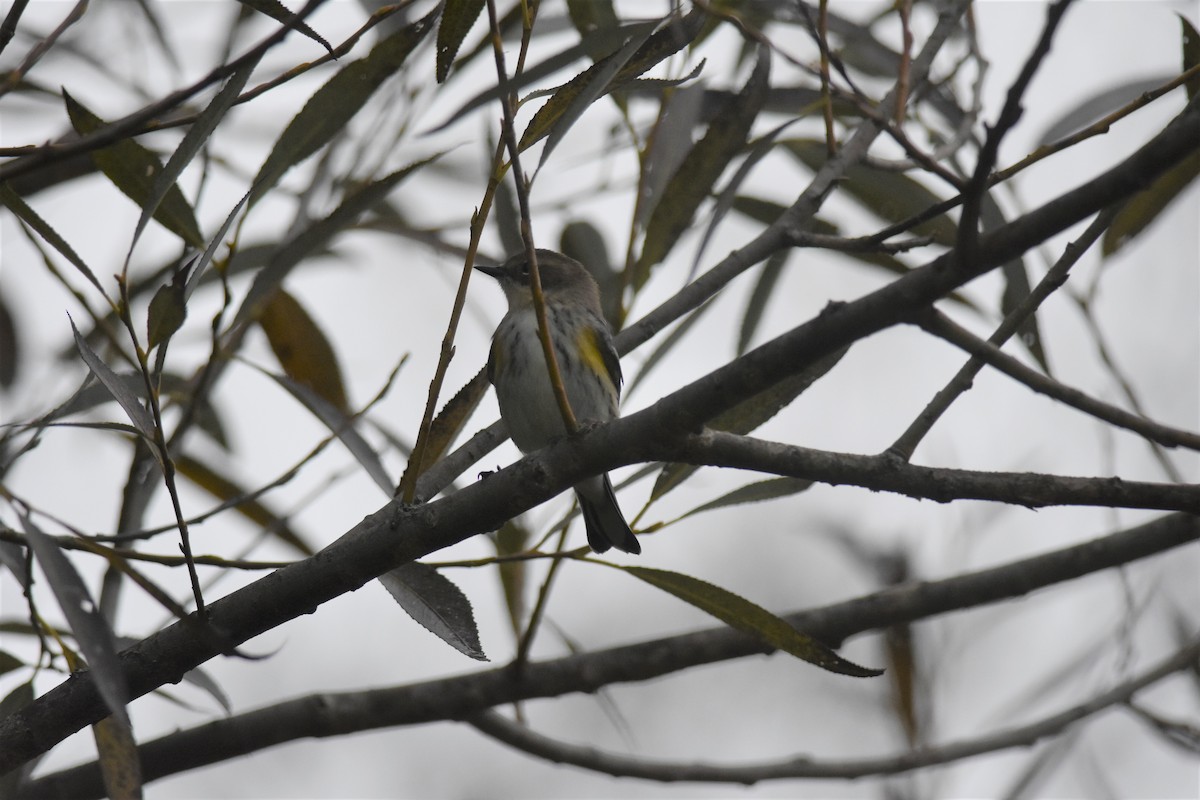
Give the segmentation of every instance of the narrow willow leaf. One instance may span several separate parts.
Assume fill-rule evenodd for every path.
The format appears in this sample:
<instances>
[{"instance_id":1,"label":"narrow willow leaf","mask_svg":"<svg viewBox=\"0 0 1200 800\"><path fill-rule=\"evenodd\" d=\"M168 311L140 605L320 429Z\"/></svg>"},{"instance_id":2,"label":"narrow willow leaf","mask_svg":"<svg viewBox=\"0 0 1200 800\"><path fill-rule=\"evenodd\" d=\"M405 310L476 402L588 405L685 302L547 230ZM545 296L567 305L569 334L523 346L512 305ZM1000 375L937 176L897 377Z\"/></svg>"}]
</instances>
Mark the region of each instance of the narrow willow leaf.
<instances>
[{"instance_id":1,"label":"narrow willow leaf","mask_svg":"<svg viewBox=\"0 0 1200 800\"><path fill-rule=\"evenodd\" d=\"M129 699L129 692L117 654L112 631L96 605L81 578L52 537L41 532L27 519L23 519L26 539L52 590L78 644L87 660L99 694L113 715L129 724L126 709Z\"/></svg>"},{"instance_id":2,"label":"narrow willow leaf","mask_svg":"<svg viewBox=\"0 0 1200 800\"><path fill-rule=\"evenodd\" d=\"M124 138L111 145L92 152L91 159L118 189L141 207L145 207L153 198L157 177L163 170L163 165L155 154L131 138ZM153 213L153 218L190 245L203 248L204 242L191 207L176 184L172 180ZM77 101L64 90L63 97L73 128L83 136L104 127L107 123Z\"/></svg>"},{"instance_id":3,"label":"narrow willow leaf","mask_svg":"<svg viewBox=\"0 0 1200 800\"><path fill-rule=\"evenodd\" d=\"M470 602L458 587L431 567L419 562L410 562L381 576L379 580L406 613L421 625L463 654L480 661L489 660L482 650Z\"/></svg>"},{"instance_id":4,"label":"narrow willow leaf","mask_svg":"<svg viewBox=\"0 0 1200 800\"><path fill-rule=\"evenodd\" d=\"M393 494L394 484L376 452L358 432L355 426L356 420L305 385L299 384L286 376L263 371L286 390L325 425L342 443L389 499Z\"/></svg>"},{"instance_id":5,"label":"narrow willow leaf","mask_svg":"<svg viewBox=\"0 0 1200 800\"><path fill-rule=\"evenodd\" d=\"M142 204L142 212L131 240L129 251L130 256L150 218L155 213L166 196L175 185L178 178L195 155L204 145L220 121L235 101L259 60L253 59L229 77L223 87L191 126L167 163L154 179L149 195Z\"/></svg>"},{"instance_id":6,"label":"narrow willow leaf","mask_svg":"<svg viewBox=\"0 0 1200 800\"><path fill-rule=\"evenodd\" d=\"M324 251L329 242L338 234L355 223L362 214L384 200L397 185L413 173L440 158L440 153L396 171L347 194L339 206L326 217L314 222L274 251L265 267L259 270L235 317L234 326L248 322L256 315L260 305L271 297L294 266L305 259ZM198 272L202 264L195 267Z\"/></svg>"},{"instance_id":7,"label":"narrow willow leaf","mask_svg":"<svg viewBox=\"0 0 1200 800\"><path fill-rule=\"evenodd\" d=\"M710 421L708 427L714 430L726 431L737 434L748 434L772 418L816 381L835 366L850 348L845 347L824 357L800 372L781 381L769 389L747 399ZM656 500L675 488L699 469L696 465L670 463L664 466L651 492L651 501Z\"/></svg>"},{"instance_id":8,"label":"narrow willow leaf","mask_svg":"<svg viewBox=\"0 0 1200 800\"><path fill-rule=\"evenodd\" d=\"M232 714L232 704L227 694L217 682L206 672L200 668L196 668L184 673L183 680L201 689L211 696L222 708L226 714Z\"/></svg>"},{"instance_id":9,"label":"narrow willow leaf","mask_svg":"<svg viewBox=\"0 0 1200 800\"><path fill-rule=\"evenodd\" d=\"M7 652L0 650L0 676L24 666L24 662Z\"/></svg>"},{"instance_id":10,"label":"narrow willow leaf","mask_svg":"<svg viewBox=\"0 0 1200 800\"><path fill-rule=\"evenodd\" d=\"M447 0L438 29L436 52L437 56L436 71L436 79L438 83L444 82L447 77L463 41L483 9L485 0Z\"/></svg>"},{"instance_id":11,"label":"narrow willow leaf","mask_svg":"<svg viewBox=\"0 0 1200 800\"><path fill-rule=\"evenodd\" d=\"M843 191L860 205L885 221L898 222L910 218L943 200L920 183L901 173L877 169L861 162L848 166L844 177L838 184L838 190ZM786 150L814 172L821 168L829 157L823 140L803 139L786 141ZM954 247L957 237L957 225L944 213L912 229L917 234L931 237L935 243L947 247Z\"/></svg>"},{"instance_id":12,"label":"narrow willow leaf","mask_svg":"<svg viewBox=\"0 0 1200 800\"><path fill-rule=\"evenodd\" d=\"M15 380L20 367L21 353L20 337L17 326L3 292L0 290L0 387L5 388L11 387Z\"/></svg>"},{"instance_id":13,"label":"narrow willow leaf","mask_svg":"<svg viewBox=\"0 0 1200 800\"><path fill-rule=\"evenodd\" d=\"M93 272L66 241L26 203L10 186L7 182L1 182L0 187L0 201L73 265L103 296L104 290Z\"/></svg>"},{"instance_id":14,"label":"narrow willow leaf","mask_svg":"<svg viewBox=\"0 0 1200 800\"><path fill-rule=\"evenodd\" d=\"M327 41L318 34L294 13L277 0L237 0L244 6L260 12L282 23L287 27L297 31L319 44L328 52L332 54L333 50Z\"/></svg>"},{"instance_id":15,"label":"narrow willow leaf","mask_svg":"<svg viewBox=\"0 0 1200 800\"><path fill-rule=\"evenodd\" d=\"M305 556L311 556L317 551L289 526L286 517L275 512L262 502L254 497L255 493L244 488L218 469L192 456L180 454L174 460L177 471L194 484L224 503L231 504L236 511L260 527L267 533L292 547Z\"/></svg>"},{"instance_id":16,"label":"narrow willow leaf","mask_svg":"<svg viewBox=\"0 0 1200 800\"><path fill-rule=\"evenodd\" d=\"M150 414L142 403L141 399L100 357L84 340L72 320L70 322L78 351L92 373L121 406L136 429L149 440L153 439L154 424Z\"/></svg>"},{"instance_id":17,"label":"narrow willow leaf","mask_svg":"<svg viewBox=\"0 0 1200 800\"><path fill-rule=\"evenodd\" d=\"M481 369L467 384L446 403L431 424L427 441L425 460L427 464L432 464L442 457L462 431L470 417L486 393L488 383L485 370Z\"/></svg>"},{"instance_id":18,"label":"narrow willow leaf","mask_svg":"<svg viewBox=\"0 0 1200 800\"><path fill-rule=\"evenodd\" d=\"M540 115L544 110L553 121L548 132L548 138L539 158L539 169L573 125L596 100L612 91L613 80L644 45L655 31L655 27L647 25L644 30L632 36L624 45L611 55L587 70L580 76L583 80L570 82L570 91L560 90L538 111Z\"/></svg>"},{"instance_id":19,"label":"narrow willow leaf","mask_svg":"<svg viewBox=\"0 0 1200 800\"><path fill-rule=\"evenodd\" d=\"M813 480L785 477L777 477L749 484L733 490L720 497L699 506L687 512L679 518L683 519L704 512L737 505L767 501L793 495L807 490L813 485Z\"/></svg>"},{"instance_id":20,"label":"narrow willow leaf","mask_svg":"<svg viewBox=\"0 0 1200 800\"><path fill-rule=\"evenodd\" d=\"M398 70L431 28L439 9L435 8L429 15L397 31L378 43L365 58L349 63L314 93L286 127L254 179L248 203L252 206L292 167L306 159L330 141L353 118L385 80Z\"/></svg>"},{"instance_id":21,"label":"narrow willow leaf","mask_svg":"<svg viewBox=\"0 0 1200 800\"><path fill-rule=\"evenodd\" d=\"M1200 176L1200 151L1197 151L1160 176L1143 191L1135 195L1122 207L1105 233L1102 243L1102 254L1107 257L1114 254L1148 227Z\"/></svg>"},{"instance_id":22,"label":"narrow willow leaf","mask_svg":"<svg viewBox=\"0 0 1200 800\"><path fill-rule=\"evenodd\" d=\"M783 250L772 254L765 263L754 286L742 317L739 333L736 352L739 357L746 352L762 320L768 302L773 294L789 255L789 251Z\"/></svg>"},{"instance_id":23,"label":"narrow willow leaf","mask_svg":"<svg viewBox=\"0 0 1200 800\"><path fill-rule=\"evenodd\" d=\"M1081 130L1121 107L1135 100L1144 93L1154 90L1175 76L1163 75L1128 81L1107 88L1085 97L1063 111L1047 125L1038 140L1039 146L1054 143Z\"/></svg>"},{"instance_id":24,"label":"narrow willow leaf","mask_svg":"<svg viewBox=\"0 0 1200 800\"><path fill-rule=\"evenodd\" d=\"M511 627L515 637L519 640L523 632L526 612L526 590L528 574L528 562L522 560L502 561L499 565L499 575ZM524 552L531 537L531 532L515 520L509 520L497 531L495 539L496 555L501 558Z\"/></svg>"},{"instance_id":25,"label":"narrow willow leaf","mask_svg":"<svg viewBox=\"0 0 1200 800\"><path fill-rule=\"evenodd\" d=\"M613 268L603 235L595 225L581 220L574 220L565 225L560 235L559 250L585 266L599 286L603 315L613 330L621 330L624 321L623 290L620 272Z\"/></svg>"},{"instance_id":26,"label":"narrow willow leaf","mask_svg":"<svg viewBox=\"0 0 1200 800\"><path fill-rule=\"evenodd\" d=\"M349 408L342 373L336 354L325 333L294 296L281 288L261 307L257 320L284 372L294 381L310 389L344 413Z\"/></svg>"},{"instance_id":27,"label":"narrow willow leaf","mask_svg":"<svg viewBox=\"0 0 1200 800\"><path fill-rule=\"evenodd\" d=\"M753 123L764 103L769 85L770 55L766 49L760 49L754 70L742 90L728 107L710 124L703 137L689 152L673 176L649 218L642 251L634 269L632 284L639 289L648 280L652 268L666 257L684 231L689 228L696 213L729 163L745 146Z\"/></svg>"},{"instance_id":28,"label":"narrow willow leaf","mask_svg":"<svg viewBox=\"0 0 1200 800\"><path fill-rule=\"evenodd\" d=\"M642 567L618 567L641 580L674 596L706 612L734 628L752 635L773 647L831 672L856 677L877 677L884 671L860 666L841 657L832 648L797 630L781 618L745 598L702 580L679 573Z\"/></svg>"},{"instance_id":29,"label":"narrow willow leaf","mask_svg":"<svg viewBox=\"0 0 1200 800\"><path fill-rule=\"evenodd\" d=\"M1184 72L1200 64L1200 33L1184 15L1179 14L1182 28L1182 71ZM1200 93L1200 74L1190 78L1184 85L1187 98L1190 100Z\"/></svg>"},{"instance_id":30,"label":"narrow willow leaf","mask_svg":"<svg viewBox=\"0 0 1200 800\"><path fill-rule=\"evenodd\" d=\"M149 305L147 320L148 349L152 349L171 338L182 326L186 318L187 310L185 297L186 283L184 274L180 273L170 282L161 286L156 292Z\"/></svg>"},{"instance_id":31,"label":"narrow willow leaf","mask_svg":"<svg viewBox=\"0 0 1200 800\"><path fill-rule=\"evenodd\" d=\"M620 28L620 22L610 0L567 0L567 10L572 23L580 37L580 41L590 57L594 62L600 60L611 51L607 42L603 42L598 34Z\"/></svg>"},{"instance_id":32,"label":"narrow willow leaf","mask_svg":"<svg viewBox=\"0 0 1200 800\"><path fill-rule=\"evenodd\" d=\"M648 38L642 46L606 84L610 91L621 87L689 44L698 33L707 15L697 8L684 17L673 20ZM558 89L549 101L538 110L523 133L519 145L521 150L525 150L550 133L558 118L570 105L573 99L591 83L591 71L603 69L605 63L603 59ZM634 36L639 35L646 25L652 25L656 23L639 23L632 26Z\"/></svg>"},{"instance_id":33,"label":"narrow willow leaf","mask_svg":"<svg viewBox=\"0 0 1200 800\"><path fill-rule=\"evenodd\" d=\"M92 725L93 735L97 749L98 760L107 795L112 800L139 800L143 797L141 766L138 750L128 721L109 716Z\"/></svg>"}]
</instances>

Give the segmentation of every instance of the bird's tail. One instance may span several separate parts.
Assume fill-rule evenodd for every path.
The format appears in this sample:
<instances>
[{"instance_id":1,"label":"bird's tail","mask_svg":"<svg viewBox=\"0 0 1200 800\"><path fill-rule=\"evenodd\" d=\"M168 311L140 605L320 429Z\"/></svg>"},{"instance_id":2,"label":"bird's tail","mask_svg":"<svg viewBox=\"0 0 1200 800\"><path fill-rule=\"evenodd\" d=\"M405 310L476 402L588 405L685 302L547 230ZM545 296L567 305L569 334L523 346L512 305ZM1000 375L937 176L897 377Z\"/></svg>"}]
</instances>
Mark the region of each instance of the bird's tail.
<instances>
[{"instance_id":1,"label":"bird's tail","mask_svg":"<svg viewBox=\"0 0 1200 800\"><path fill-rule=\"evenodd\" d=\"M640 544L628 526L619 507L608 475L601 475L575 486L585 524L589 544L595 552L602 553L613 547L628 553L637 554L641 552Z\"/></svg>"}]
</instances>

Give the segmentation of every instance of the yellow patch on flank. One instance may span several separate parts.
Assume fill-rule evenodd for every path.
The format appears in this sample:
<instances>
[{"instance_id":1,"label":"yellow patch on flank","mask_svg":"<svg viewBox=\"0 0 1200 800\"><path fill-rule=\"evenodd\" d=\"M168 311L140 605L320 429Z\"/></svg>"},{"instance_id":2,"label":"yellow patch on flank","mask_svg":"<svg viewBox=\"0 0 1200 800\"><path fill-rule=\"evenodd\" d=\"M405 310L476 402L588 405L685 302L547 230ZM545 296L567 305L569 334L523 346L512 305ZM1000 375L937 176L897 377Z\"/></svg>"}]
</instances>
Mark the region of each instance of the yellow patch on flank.
<instances>
[{"instance_id":1,"label":"yellow patch on flank","mask_svg":"<svg viewBox=\"0 0 1200 800\"><path fill-rule=\"evenodd\" d=\"M577 336L576 343L580 353L592 372L598 374L615 391L612 380L600 348L599 338L595 330L588 327L582 327Z\"/></svg>"}]
</instances>

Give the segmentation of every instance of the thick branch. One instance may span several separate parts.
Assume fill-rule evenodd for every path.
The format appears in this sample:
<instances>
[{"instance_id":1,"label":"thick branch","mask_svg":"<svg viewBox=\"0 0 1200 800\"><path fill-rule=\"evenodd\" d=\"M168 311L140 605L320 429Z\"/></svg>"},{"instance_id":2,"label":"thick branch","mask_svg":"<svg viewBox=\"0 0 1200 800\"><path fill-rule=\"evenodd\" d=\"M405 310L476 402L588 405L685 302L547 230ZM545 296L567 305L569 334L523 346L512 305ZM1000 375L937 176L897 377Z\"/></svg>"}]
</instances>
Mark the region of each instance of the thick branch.
<instances>
[{"instance_id":1,"label":"thick branch","mask_svg":"<svg viewBox=\"0 0 1200 800\"><path fill-rule=\"evenodd\" d=\"M760 641L724 627L525 665L520 673L504 668L385 689L313 695L215 721L140 745L145 780L149 781L302 738L337 736L365 730L471 717L493 706L578 692L592 692L611 683L649 680L695 666L770 652ZM839 642L852 635L1028 594L1038 589L1125 564L1200 539L1200 518L1176 513L1096 540L996 567L938 581L902 585L843 603L786 615L790 624L824 641ZM40 798L100 796L104 790L95 764L81 766L37 780L27 788L27 796ZM217 614L223 600L211 607Z\"/></svg>"},{"instance_id":2,"label":"thick branch","mask_svg":"<svg viewBox=\"0 0 1200 800\"><path fill-rule=\"evenodd\" d=\"M606 752L549 738L507 719L493 710L467 720L480 731L516 749L555 763L564 763L617 777L628 777L665 782L691 782L753 784L769 780L824 779L857 779L871 776L899 774L926 767L950 763L979 755L1016 747L1028 747L1043 739L1060 734L1072 724L1119 704L1126 704L1140 691L1178 672L1196 667L1200 658L1200 640L1196 640L1143 672L1082 703L1032 723L942 745L921 748L889 756L841 760L820 760L805 756L734 766L689 762L669 762Z\"/></svg>"}]
</instances>

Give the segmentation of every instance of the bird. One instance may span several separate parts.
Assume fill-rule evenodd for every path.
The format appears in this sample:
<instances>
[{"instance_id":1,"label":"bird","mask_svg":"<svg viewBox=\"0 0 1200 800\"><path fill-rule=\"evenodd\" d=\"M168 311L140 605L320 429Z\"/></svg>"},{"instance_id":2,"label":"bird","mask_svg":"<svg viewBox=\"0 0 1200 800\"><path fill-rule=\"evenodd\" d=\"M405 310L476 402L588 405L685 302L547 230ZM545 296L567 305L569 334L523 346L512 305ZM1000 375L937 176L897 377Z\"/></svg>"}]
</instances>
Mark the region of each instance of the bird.
<instances>
[{"instance_id":1,"label":"bird","mask_svg":"<svg viewBox=\"0 0 1200 800\"><path fill-rule=\"evenodd\" d=\"M584 266L570 257L548 249L535 250L548 327L568 403L582 429L617 418L622 372L610 329L601 311L599 286ZM539 335L527 255L523 251L498 266L476 265L475 269L497 280L509 305L493 336L485 375L495 388L501 414L512 440L523 453L534 452L569 433L554 393ZM574 487L585 524L588 543L593 551L600 554L612 548L632 554L641 553L641 547L622 514L608 474L602 473L577 483Z\"/></svg>"}]
</instances>

